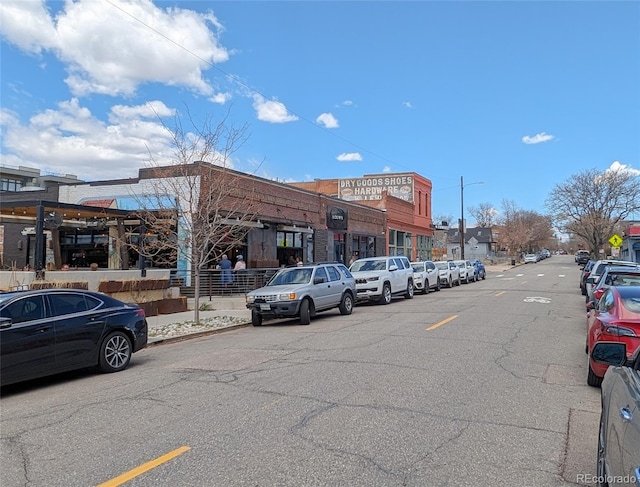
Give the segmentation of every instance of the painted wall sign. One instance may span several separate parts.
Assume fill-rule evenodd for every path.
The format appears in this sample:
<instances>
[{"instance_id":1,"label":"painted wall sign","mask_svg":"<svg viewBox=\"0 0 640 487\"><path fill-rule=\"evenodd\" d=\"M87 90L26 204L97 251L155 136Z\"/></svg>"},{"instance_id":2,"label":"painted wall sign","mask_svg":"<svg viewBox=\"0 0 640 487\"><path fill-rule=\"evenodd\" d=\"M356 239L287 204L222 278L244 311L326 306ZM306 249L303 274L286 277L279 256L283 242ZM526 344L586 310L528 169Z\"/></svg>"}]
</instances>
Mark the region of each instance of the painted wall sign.
<instances>
[{"instance_id":1,"label":"painted wall sign","mask_svg":"<svg viewBox=\"0 0 640 487\"><path fill-rule=\"evenodd\" d=\"M414 182L412 175L392 175L388 176L373 176L358 178L339 179L339 198L352 201L365 200L378 200L382 199L382 194L385 189L389 195L408 201L413 202Z\"/></svg>"}]
</instances>

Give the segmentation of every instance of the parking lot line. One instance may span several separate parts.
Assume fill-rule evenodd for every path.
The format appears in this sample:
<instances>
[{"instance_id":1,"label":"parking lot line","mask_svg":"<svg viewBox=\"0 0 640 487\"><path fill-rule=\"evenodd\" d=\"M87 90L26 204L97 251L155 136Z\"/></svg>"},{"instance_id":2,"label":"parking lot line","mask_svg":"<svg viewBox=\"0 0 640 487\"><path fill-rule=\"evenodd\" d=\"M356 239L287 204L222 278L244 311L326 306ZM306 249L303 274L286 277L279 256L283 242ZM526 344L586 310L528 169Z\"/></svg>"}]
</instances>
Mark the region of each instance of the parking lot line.
<instances>
[{"instance_id":1,"label":"parking lot line","mask_svg":"<svg viewBox=\"0 0 640 487\"><path fill-rule=\"evenodd\" d=\"M108 481L98 485L97 487L117 487L142 474L176 457L191 449L187 446L183 446L155 459L143 464Z\"/></svg>"},{"instance_id":2,"label":"parking lot line","mask_svg":"<svg viewBox=\"0 0 640 487\"><path fill-rule=\"evenodd\" d=\"M496 294L495 293L496 298L498 296L500 296L506 293L506 291L501 291Z\"/></svg>"},{"instance_id":3,"label":"parking lot line","mask_svg":"<svg viewBox=\"0 0 640 487\"><path fill-rule=\"evenodd\" d=\"M454 315L441 321L425 329L428 331L430 331L439 327L457 318L458 316L459 315Z\"/></svg>"}]
</instances>

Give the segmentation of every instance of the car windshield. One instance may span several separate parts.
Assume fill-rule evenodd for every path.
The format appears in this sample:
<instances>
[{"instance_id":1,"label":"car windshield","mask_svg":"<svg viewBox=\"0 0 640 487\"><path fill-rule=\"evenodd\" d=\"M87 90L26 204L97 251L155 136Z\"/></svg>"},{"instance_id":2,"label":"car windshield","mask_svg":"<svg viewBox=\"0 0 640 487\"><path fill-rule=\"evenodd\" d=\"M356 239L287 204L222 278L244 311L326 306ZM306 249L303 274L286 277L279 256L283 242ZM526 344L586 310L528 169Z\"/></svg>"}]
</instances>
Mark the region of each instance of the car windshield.
<instances>
[{"instance_id":1,"label":"car windshield","mask_svg":"<svg viewBox=\"0 0 640 487\"><path fill-rule=\"evenodd\" d=\"M4 293L0 294L0 305L4 302L16 295L16 293L11 293Z\"/></svg>"},{"instance_id":2,"label":"car windshield","mask_svg":"<svg viewBox=\"0 0 640 487\"><path fill-rule=\"evenodd\" d=\"M286 285L293 284L305 284L310 282L312 274L312 269L308 268L288 268L279 271L268 284L268 286Z\"/></svg>"},{"instance_id":3,"label":"car windshield","mask_svg":"<svg viewBox=\"0 0 640 487\"><path fill-rule=\"evenodd\" d=\"M435 262L436 267L440 270L447 270L448 268L448 263L444 262Z\"/></svg>"},{"instance_id":4,"label":"car windshield","mask_svg":"<svg viewBox=\"0 0 640 487\"><path fill-rule=\"evenodd\" d=\"M351 266L349 270L352 272L367 271L379 271L386 270L386 260L363 260L361 261L355 261Z\"/></svg>"},{"instance_id":5,"label":"car windshield","mask_svg":"<svg viewBox=\"0 0 640 487\"><path fill-rule=\"evenodd\" d=\"M414 272L422 272L424 269L424 264L422 263L415 263L417 264L412 264L412 269L413 267Z\"/></svg>"}]
</instances>

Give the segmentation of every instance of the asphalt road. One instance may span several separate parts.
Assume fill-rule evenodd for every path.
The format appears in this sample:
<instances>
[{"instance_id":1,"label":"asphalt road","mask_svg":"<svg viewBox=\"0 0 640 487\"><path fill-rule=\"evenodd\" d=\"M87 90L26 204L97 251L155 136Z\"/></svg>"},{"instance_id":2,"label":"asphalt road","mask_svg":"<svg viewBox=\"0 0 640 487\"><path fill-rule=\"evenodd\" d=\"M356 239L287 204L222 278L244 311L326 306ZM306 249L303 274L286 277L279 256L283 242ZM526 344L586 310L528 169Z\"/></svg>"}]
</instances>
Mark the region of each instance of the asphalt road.
<instances>
[{"instance_id":1,"label":"asphalt road","mask_svg":"<svg viewBox=\"0 0 640 487\"><path fill-rule=\"evenodd\" d=\"M308 327L285 321L150 348L137 353L126 371L108 376L85 371L4 388L0 405L1 486L91 486L102 485L161 486L539 486L594 485L600 390L586 386L585 324L584 301L578 287L579 269L571 256L555 256L544 261L489 274L487 280L381 305L359 305L349 317L335 311L318 316Z\"/></svg>"}]
</instances>

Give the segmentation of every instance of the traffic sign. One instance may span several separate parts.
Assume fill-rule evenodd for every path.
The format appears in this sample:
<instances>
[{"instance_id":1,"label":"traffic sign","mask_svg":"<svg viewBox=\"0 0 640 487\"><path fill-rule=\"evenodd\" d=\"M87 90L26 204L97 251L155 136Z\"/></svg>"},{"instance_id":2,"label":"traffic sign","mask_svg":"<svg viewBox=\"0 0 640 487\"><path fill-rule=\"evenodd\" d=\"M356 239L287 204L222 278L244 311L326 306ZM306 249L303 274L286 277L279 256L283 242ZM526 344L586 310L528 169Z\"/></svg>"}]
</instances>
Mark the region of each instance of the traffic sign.
<instances>
[{"instance_id":1,"label":"traffic sign","mask_svg":"<svg viewBox=\"0 0 640 487\"><path fill-rule=\"evenodd\" d=\"M623 241L623 240L619 235L615 234L607 241L615 248L619 248L621 245Z\"/></svg>"}]
</instances>

